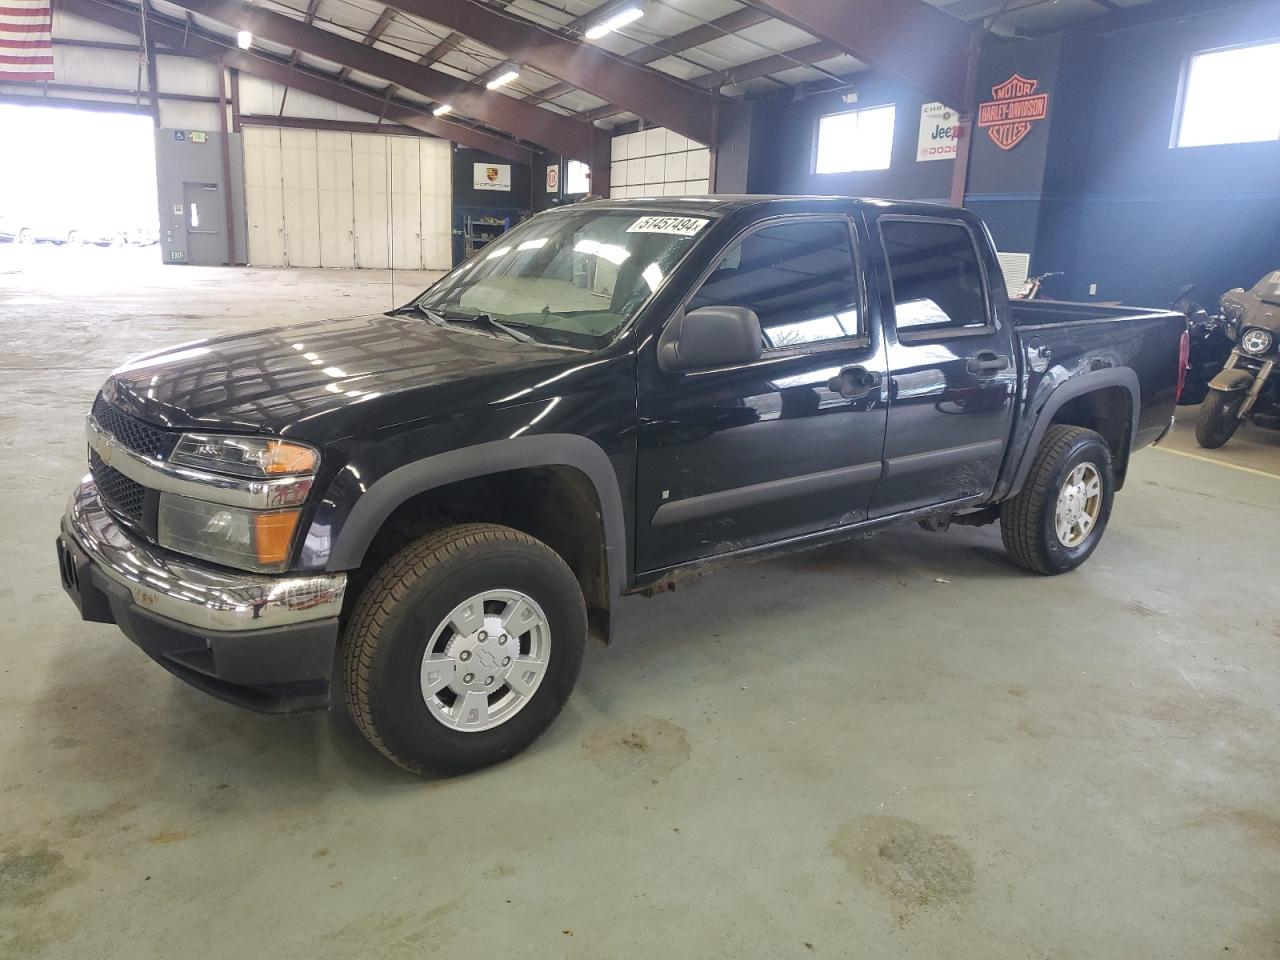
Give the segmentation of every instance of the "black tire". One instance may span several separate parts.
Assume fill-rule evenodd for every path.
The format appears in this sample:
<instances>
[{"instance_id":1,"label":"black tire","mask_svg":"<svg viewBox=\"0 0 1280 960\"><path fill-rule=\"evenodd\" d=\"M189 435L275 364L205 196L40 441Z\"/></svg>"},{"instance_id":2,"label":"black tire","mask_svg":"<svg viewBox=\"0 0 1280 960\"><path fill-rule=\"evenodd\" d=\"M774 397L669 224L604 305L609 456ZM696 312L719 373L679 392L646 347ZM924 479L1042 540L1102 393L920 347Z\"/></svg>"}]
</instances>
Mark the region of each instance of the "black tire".
<instances>
[{"instance_id":1,"label":"black tire","mask_svg":"<svg viewBox=\"0 0 1280 960\"><path fill-rule=\"evenodd\" d=\"M1006 551L1016 564L1037 573L1053 575L1070 571L1084 562L1096 548L1106 528L1114 496L1114 483L1111 451L1105 440L1096 432L1081 427L1053 424L1048 429L1037 451L1029 474L1021 491L1001 505L1001 534ZM1055 512L1060 492L1069 474L1081 463L1092 463L1097 469L1101 485L1099 510L1094 526L1080 544L1069 548L1058 537L1055 521Z\"/></svg>"},{"instance_id":2,"label":"black tire","mask_svg":"<svg viewBox=\"0 0 1280 960\"><path fill-rule=\"evenodd\" d=\"M1202 448L1213 449L1221 447L1234 435L1241 422L1238 412L1245 398L1244 391L1228 393L1218 390L1210 390L1200 407L1195 430L1197 442Z\"/></svg>"},{"instance_id":3,"label":"black tire","mask_svg":"<svg viewBox=\"0 0 1280 960\"><path fill-rule=\"evenodd\" d=\"M401 767L418 774L448 776L487 766L511 757L532 743L554 720L571 694L580 668L587 631L585 604L578 581L560 556L543 543L511 528L490 524L464 524L429 533L404 547L379 569L357 600L344 634L340 668L347 706L359 729L375 748ZM468 732L451 729L429 711L420 684L420 669L432 633L456 606L485 589L512 589L529 596L543 609L552 641L545 675L524 706L505 721L487 730Z\"/></svg>"}]
</instances>

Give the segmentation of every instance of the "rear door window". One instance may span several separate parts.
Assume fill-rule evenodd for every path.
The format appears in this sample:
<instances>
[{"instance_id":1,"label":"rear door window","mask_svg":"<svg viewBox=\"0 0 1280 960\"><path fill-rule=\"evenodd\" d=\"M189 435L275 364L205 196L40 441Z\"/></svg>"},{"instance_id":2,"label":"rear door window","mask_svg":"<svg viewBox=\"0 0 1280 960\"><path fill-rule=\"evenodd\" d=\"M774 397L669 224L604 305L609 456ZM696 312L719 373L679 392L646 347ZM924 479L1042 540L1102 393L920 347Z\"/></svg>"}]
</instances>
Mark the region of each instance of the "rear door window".
<instances>
[{"instance_id":1,"label":"rear door window","mask_svg":"<svg viewBox=\"0 0 1280 960\"><path fill-rule=\"evenodd\" d=\"M989 315L984 278L973 234L961 223L929 220L883 218L879 223L888 263L894 300L896 328L906 339L944 336L989 327Z\"/></svg>"}]
</instances>

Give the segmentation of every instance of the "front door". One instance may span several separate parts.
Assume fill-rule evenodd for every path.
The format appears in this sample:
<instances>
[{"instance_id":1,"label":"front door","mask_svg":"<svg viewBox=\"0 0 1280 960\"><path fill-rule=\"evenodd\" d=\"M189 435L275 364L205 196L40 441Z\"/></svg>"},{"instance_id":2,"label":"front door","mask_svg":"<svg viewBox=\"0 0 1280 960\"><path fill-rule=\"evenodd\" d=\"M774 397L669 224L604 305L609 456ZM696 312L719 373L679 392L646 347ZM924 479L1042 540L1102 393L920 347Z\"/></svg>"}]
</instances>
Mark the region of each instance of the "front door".
<instances>
[{"instance_id":1,"label":"front door","mask_svg":"<svg viewBox=\"0 0 1280 960\"><path fill-rule=\"evenodd\" d=\"M886 319L890 383L883 479L877 489L870 516L877 517L990 493L996 481L1011 428L1017 381L1016 365L1011 354L1012 331L989 303L987 276L973 229L957 219L885 216L877 221L886 256L887 277L882 279L882 288L892 292L893 303Z\"/></svg>"},{"instance_id":2,"label":"front door","mask_svg":"<svg viewBox=\"0 0 1280 960\"><path fill-rule=\"evenodd\" d=\"M730 244L689 300L686 309L719 304L754 309L761 322L765 346L758 361L727 368L664 373L656 365L653 336L640 359L636 569L642 572L864 520L880 471L886 416L880 399L886 364L879 335L867 326L851 221L841 216L778 218L764 221Z\"/></svg>"}]
</instances>

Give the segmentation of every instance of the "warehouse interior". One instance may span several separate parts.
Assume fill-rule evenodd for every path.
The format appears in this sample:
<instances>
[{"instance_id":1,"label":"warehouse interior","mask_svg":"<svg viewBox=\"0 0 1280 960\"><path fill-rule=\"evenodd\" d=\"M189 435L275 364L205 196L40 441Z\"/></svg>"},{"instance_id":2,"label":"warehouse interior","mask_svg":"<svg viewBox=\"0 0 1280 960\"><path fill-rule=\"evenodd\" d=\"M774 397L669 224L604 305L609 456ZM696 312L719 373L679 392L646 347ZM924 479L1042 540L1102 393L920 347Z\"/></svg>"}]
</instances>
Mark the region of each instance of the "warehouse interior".
<instances>
[{"instance_id":1,"label":"warehouse interior","mask_svg":"<svg viewBox=\"0 0 1280 960\"><path fill-rule=\"evenodd\" d=\"M8 576L0 588L0 957L398 957L517 949L543 956L1243 957L1280 959L1280 619L1272 497L1280 494L1279 392L1280 260L1280 4L1266 0L141 0L0 0L0 299ZM1160 392L1140 336L1116 340L1093 366L1132 367L1142 404L1169 401L1175 423L1128 463L1104 539L1086 565L1059 576L1033 576L1007 558L1000 527L923 514L797 552L769 551L624 586L601 627L582 574L588 638L575 690L545 734L501 763L450 777L408 773L339 692L343 652L376 570L350 574L327 709L277 716L239 708L90 616L60 552L70 491L101 479L88 467L104 384L120 369L187 380L149 430L245 433L195 409L259 376L289 381L294 351L332 380L260 409L263 434L300 438L339 401L374 412L382 387L317 346L331 320L392 314L512 252L502 236L592 209L593 201L702 224L752 200L846 196L934 204L902 215L924 221L960 206L980 218L999 258L990 298L1185 313L1190 355L1178 355L1180 406ZM499 350L528 348L490 315L491 329L466 333L481 346L425 362L409 333L379 344L401 383L456 377L448 392L412 398L406 421L447 420L455 454L484 439L463 409ZM1232 368L1256 372L1255 409L1215 447L1204 443L1203 412ZM629 530L670 490L648 490L635 460L609 449ZM610 294L628 251L584 239L605 270L575 283ZM674 430L675 444L752 420L723 396L714 421ZM514 443L551 433L565 389L507 437ZM339 499L374 486L354 471L317 499L340 529ZM641 406L618 442L632 452L665 423ZM378 448L370 413L334 441L346 451ZM1276 332L1251 359L1240 302ZM688 265L677 261L646 278L655 305ZM591 387L634 400L647 384L642 358L638 378ZM888 249L866 246L865 299ZM225 344L234 361L212 376L203 364ZM775 377L785 429L796 394ZM271 341L217 340L279 326ZM1030 378L1010 406L1030 416ZM529 375L503 401L546 387ZM1031 350L1013 365L1027 379L1039 355Z\"/></svg>"}]
</instances>

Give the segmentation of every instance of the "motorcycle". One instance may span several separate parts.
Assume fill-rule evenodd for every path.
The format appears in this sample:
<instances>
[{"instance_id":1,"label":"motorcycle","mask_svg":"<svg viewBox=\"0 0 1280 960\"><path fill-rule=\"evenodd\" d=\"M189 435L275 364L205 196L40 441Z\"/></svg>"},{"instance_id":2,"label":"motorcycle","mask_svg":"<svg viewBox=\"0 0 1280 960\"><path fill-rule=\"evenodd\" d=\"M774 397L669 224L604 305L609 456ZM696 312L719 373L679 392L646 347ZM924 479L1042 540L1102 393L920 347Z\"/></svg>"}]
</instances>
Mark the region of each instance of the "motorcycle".
<instances>
[{"instance_id":1,"label":"motorcycle","mask_svg":"<svg viewBox=\"0 0 1280 960\"><path fill-rule=\"evenodd\" d=\"M1065 275L1061 272L1049 272L1044 274L1027 278L1019 293L1015 295L1015 299L1024 300L1031 300L1040 299L1040 292L1045 281Z\"/></svg>"},{"instance_id":2,"label":"motorcycle","mask_svg":"<svg viewBox=\"0 0 1280 960\"><path fill-rule=\"evenodd\" d=\"M1220 447L1231 438L1242 422L1249 419L1259 426L1280 429L1280 376L1275 375L1280 359L1280 269L1267 275L1249 291L1239 288L1224 293L1220 303L1221 312L1235 345L1224 367L1208 384L1208 393L1201 406L1196 428L1199 446L1210 449Z\"/></svg>"},{"instance_id":3,"label":"motorcycle","mask_svg":"<svg viewBox=\"0 0 1280 960\"><path fill-rule=\"evenodd\" d=\"M1196 284L1188 284L1180 290L1171 305L1172 309L1184 314L1187 318L1190 347L1187 372L1183 391L1178 401L1179 405L1199 405L1207 395L1209 381L1222 369L1232 350L1233 344L1230 334L1230 325L1221 313L1211 315L1200 303L1192 298Z\"/></svg>"}]
</instances>

